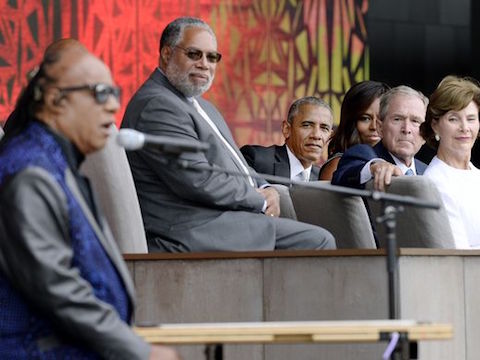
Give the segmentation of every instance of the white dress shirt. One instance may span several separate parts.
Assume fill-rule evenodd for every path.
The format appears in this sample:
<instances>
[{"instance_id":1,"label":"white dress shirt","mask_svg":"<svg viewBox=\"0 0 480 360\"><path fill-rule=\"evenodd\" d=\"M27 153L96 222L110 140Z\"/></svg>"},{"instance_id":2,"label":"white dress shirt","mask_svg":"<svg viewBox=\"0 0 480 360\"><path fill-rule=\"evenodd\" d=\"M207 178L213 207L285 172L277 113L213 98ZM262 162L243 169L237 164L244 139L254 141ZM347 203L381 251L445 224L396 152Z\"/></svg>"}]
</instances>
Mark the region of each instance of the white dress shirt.
<instances>
[{"instance_id":1,"label":"white dress shirt","mask_svg":"<svg viewBox=\"0 0 480 360\"><path fill-rule=\"evenodd\" d=\"M290 168L290 179L292 180L301 181L309 181L312 168L312 165L307 168L304 168L302 164L289 148L288 145L286 145L289 162ZM303 179L304 175L305 176L305 180Z\"/></svg>"}]
</instances>

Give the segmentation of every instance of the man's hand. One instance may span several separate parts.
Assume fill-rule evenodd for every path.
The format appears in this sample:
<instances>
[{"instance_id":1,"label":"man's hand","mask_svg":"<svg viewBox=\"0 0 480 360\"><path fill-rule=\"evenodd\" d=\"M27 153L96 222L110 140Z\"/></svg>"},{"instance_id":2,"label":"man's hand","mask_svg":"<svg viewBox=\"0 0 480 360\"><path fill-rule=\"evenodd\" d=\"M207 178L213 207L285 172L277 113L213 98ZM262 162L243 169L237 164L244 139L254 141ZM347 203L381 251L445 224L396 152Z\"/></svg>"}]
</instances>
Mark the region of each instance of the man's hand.
<instances>
[{"instance_id":1,"label":"man's hand","mask_svg":"<svg viewBox=\"0 0 480 360\"><path fill-rule=\"evenodd\" d=\"M265 215L270 216L274 216L278 217L280 214L280 200L278 192L272 187L265 187L267 188L260 189L256 189L258 192L262 194L265 198L267 203L267 207L265 211Z\"/></svg>"},{"instance_id":2,"label":"man's hand","mask_svg":"<svg viewBox=\"0 0 480 360\"><path fill-rule=\"evenodd\" d=\"M169 347L156 345L152 345L151 348L150 356L149 360L181 360L181 358L174 349Z\"/></svg>"},{"instance_id":3,"label":"man's hand","mask_svg":"<svg viewBox=\"0 0 480 360\"><path fill-rule=\"evenodd\" d=\"M385 191L386 185L390 185L392 176L399 176L403 175L400 168L388 162L380 161L374 163L370 165L370 169L374 182L374 190Z\"/></svg>"}]
</instances>

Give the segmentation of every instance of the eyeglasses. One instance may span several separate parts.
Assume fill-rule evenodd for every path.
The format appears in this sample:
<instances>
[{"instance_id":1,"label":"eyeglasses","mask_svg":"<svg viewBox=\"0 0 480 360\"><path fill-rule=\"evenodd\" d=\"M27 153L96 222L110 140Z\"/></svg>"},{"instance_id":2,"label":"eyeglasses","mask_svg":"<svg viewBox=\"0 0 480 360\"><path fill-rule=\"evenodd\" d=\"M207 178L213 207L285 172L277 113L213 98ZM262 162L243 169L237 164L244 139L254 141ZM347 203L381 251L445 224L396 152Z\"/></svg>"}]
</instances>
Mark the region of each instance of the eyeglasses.
<instances>
[{"instance_id":1,"label":"eyeglasses","mask_svg":"<svg viewBox=\"0 0 480 360\"><path fill-rule=\"evenodd\" d=\"M77 86L58 88L62 94L75 91L79 91L86 90L90 91L95 100L99 104L104 104L107 102L110 95L114 96L117 101L120 101L120 89L117 87L105 84L100 83L96 84L90 84Z\"/></svg>"},{"instance_id":2,"label":"eyeglasses","mask_svg":"<svg viewBox=\"0 0 480 360\"><path fill-rule=\"evenodd\" d=\"M176 45L175 47L180 49L184 51L185 55L190 59L196 61L197 61L203 58L203 56L204 52L198 49L194 48L184 48L180 46ZM222 55L220 53L216 52L205 52L206 57L208 62L213 63L218 63L221 59Z\"/></svg>"}]
</instances>

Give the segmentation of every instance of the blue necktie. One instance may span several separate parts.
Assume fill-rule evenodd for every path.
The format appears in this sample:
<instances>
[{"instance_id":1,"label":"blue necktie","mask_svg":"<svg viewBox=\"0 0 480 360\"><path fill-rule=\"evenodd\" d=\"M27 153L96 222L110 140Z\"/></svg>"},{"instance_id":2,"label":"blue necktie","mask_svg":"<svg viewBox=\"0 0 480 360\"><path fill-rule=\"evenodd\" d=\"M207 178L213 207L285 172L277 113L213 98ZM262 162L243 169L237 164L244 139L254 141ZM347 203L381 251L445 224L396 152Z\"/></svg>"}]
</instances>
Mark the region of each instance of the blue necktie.
<instances>
[{"instance_id":1,"label":"blue necktie","mask_svg":"<svg viewBox=\"0 0 480 360\"><path fill-rule=\"evenodd\" d=\"M413 176L414 174L413 170L409 168L405 173L406 176Z\"/></svg>"}]
</instances>

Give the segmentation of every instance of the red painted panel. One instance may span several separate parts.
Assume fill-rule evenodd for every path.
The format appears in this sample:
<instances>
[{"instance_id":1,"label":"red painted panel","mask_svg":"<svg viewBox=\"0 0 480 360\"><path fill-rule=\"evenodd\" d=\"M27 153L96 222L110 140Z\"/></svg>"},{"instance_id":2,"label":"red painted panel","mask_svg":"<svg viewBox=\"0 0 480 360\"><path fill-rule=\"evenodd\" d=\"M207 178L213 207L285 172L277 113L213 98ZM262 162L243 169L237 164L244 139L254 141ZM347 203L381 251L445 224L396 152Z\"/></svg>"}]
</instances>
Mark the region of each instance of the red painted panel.
<instances>
[{"instance_id":1,"label":"red painted panel","mask_svg":"<svg viewBox=\"0 0 480 360\"><path fill-rule=\"evenodd\" d=\"M26 82L26 73L39 64L45 47L55 39L63 37L76 37L110 66L115 80L122 89L123 107L118 116L120 122L127 101L158 63L158 45L161 32L167 23L177 17L187 15L200 17L210 23L217 35L220 51L223 55L214 84L206 96L217 105L227 120L239 144L252 143L267 144L282 143L280 125L287 112L289 104L297 97L308 95L318 95L329 101L338 116L341 98L350 85L368 77L366 34L364 17L368 9L368 0L314 0L279 2L275 0L234 0L230 1L200 0L161 1L157 0L103 0L61 1L59 7L54 8L55 1L45 2L37 0L12 1L0 0L0 121L4 121L14 106L16 98Z\"/></svg>"}]
</instances>

